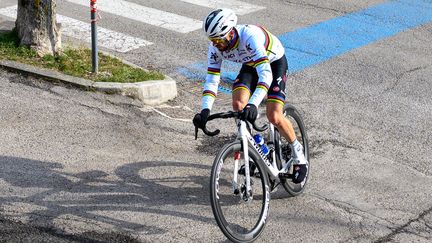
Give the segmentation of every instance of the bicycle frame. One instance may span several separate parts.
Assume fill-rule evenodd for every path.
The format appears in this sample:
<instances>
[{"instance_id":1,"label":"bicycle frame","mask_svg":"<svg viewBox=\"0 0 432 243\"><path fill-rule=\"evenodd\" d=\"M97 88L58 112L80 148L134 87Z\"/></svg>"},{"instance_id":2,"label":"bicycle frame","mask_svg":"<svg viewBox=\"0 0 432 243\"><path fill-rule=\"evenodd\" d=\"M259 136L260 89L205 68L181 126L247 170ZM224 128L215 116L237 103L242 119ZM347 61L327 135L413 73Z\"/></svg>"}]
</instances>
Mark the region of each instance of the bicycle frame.
<instances>
[{"instance_id":1,"label":"bicycle frame","mask_svg":"<svg viewBox=\"0 0 432 243\"><path fill-rule=\"evenodd\" d=\"M234 242L251 242L258 238L263 230L267 220L270 201L270 193L280 185L292 196L300 195L303 191L309 174L301 184L291 181L295 176L292 165L296 162L292 155L292 149L286 140L282 138L277 128L268 122L261 126L257 125L255 121L245 121L244 113L237 111L228 111L213 114L208 117L207 122L216 119L223 119L234 118L237 129L236 138L222 147L216 156L213 163L210 180L210 199L212 210L218 225L226 237ZM309 159L308 141L306 131L301 117L293 106L284 105L284 115L287 119L294 120L296 137L303 145L305 156ZM266 140L271 154L264 155L261 144L255 142L255 131L261 133L265 131L269 133ZM200 128L207 136L215 136L220 133L220 129L208 130L206 123L195 125L195 139ZM253 210L246 213L246 210Z\"/></svg>"},{"instance_id":2,"label":"bicycle frame","mask_svg":"<svg viewBox=\"0 0 432 243\"><path fill-rule=\"evenodd\" d=\"M249 145L251 145L259 154L262 161L256 161L259 163L264 163L266 172L269 174L271 179L277 181L275 182L280 182L279 173L287 173L290 163L291 165L290 161L284 164L281 170L277 170L276 159L276 153L275 148L271 149L272 163L269 160L266 155L265 155L248 130L246 122L238 119L238 134L236 139L241 141L245 163L246 190L246 200L248 201L252 199L251 187L250 178L249 155ZM238 163L240 156L236 154L234 163L233 187L233 191L238 190L238 184L237 180L238 176ZM269 143L274 145L275 141L274 132L274 127L271 123L269 127L270 131L270 139Z\"/></svg>"}]
</instances>

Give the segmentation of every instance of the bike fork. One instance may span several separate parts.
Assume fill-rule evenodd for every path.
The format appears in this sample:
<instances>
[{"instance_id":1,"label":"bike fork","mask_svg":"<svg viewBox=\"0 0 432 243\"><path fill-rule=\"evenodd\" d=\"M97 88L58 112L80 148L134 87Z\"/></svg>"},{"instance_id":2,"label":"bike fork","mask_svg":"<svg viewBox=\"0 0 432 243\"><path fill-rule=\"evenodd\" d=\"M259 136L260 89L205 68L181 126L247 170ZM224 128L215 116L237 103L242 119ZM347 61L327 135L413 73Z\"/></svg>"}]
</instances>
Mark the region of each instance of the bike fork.
<instances>
[{"instance_id":1,"label":"bike fork","mask_svg":"<svg viewBox=\"0 0 432 243\"><path fill-rule=\"evenodd\" d=\"M243 155L244 153L245 167L246 189L243 199L246 201L251 201L252 199L251 181L250 178L250 169L249 165L248 142L246 136L243 136L242 139Z\"/></svg>"},{"instance_id":2,"label":"bike fork","mask_svg":"<svg viewBox=\"0 0 432 243\"><path fill-rule=\"evenodd\" d=\"M232 190L235 195L238 195L240 192L238 188L238 182L237 184L238 179L239 161L241 156L240 151L235 151L234 154L234 166L233 177L232 186Z\"/></svg>"}]
</instances>

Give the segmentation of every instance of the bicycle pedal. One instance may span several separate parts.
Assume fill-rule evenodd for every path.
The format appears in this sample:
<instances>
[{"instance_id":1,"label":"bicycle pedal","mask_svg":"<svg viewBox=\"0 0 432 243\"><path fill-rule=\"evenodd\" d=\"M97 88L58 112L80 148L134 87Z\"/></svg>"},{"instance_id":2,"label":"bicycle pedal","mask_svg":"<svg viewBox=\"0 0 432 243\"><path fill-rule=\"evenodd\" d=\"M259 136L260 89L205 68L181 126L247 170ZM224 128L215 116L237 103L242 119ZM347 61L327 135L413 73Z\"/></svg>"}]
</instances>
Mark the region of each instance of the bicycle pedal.
<instances>
[{"instance_id":1,"label":"bicycle pedal","mask_svg":"<svg viewBox=\"0 0 432 243\"><path fill-rule=\"evenodd\" d=\"M279 173L279 178L284 179L292 179L293 178L292 174L288 173Z\"/></svg>"}]
</instances>

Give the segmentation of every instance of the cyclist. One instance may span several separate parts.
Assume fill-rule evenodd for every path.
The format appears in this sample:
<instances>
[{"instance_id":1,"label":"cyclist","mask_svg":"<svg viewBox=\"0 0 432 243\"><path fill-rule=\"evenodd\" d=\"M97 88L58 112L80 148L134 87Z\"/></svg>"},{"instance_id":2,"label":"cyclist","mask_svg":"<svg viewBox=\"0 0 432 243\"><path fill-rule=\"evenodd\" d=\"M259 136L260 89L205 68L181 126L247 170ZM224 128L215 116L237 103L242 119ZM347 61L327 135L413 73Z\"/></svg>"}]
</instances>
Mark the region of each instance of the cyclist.
<instances>
[{"instance_id":1,"label":"cyclist","mask_svg":"<svg viewBox=\"0 0 432 243\"><path fill-rule=\"evenodd\" d=\"M288 66L284 48L278 38L262 27L253 25L237 25L237 16L231 9L218 9L209 13L204 20L203 29L210 42L208 50L208 70L203 90L201 103L202 111L194 116L193 122L196 127L204 128L216 97L219 83L222 60L229 60L243 64L236 79L233 84L232 99L232 106L234 111L242 111L242 119L252 122L257 118L259 105L267 94L266 115L268 119L290 143L293 158L298 162L294 165L294 172L293 183L299 183L303 181L307 172L307 161L304 155L302 146L298 141L291 123L283 114L283 108L285 100L285 86Z\"/></svg>"}]
</instances>

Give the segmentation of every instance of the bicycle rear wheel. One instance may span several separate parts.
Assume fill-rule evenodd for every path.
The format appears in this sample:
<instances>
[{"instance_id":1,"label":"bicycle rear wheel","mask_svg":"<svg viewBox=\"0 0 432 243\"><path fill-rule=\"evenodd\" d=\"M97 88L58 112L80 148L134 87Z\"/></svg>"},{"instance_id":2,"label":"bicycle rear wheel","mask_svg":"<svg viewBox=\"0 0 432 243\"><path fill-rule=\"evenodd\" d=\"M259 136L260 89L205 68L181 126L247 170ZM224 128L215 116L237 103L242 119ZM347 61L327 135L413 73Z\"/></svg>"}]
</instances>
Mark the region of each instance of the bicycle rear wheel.
<instances>
[{"instance_id":1,"label":"bicycle rear wheel","mask_svg":"<svg viewBox=\"0 0 432 243\"><path fill-rule=\"evenodd\" d=\"M233 189L233 182L235 163L235 158L239 159L237 171L244 163L244 158L240 142L236 141L223 147L216 157L212 168L210 186L210 199L213 213L218 225L226 237L234 242L250 242L256 239L260 235L264 228L269 208L270 194L267 174L258 161L259 156L257 152L251 148L249 150L250 163L254 163L256 167L255 175L251 171L251 183L253 199L249 201L244 201L243 194L246 179L244 175L238 174L237 184L239 189L236 193Z\"/></svg>"},{"instance_id":2,"label":"bicycle rear wheel","mask_svg":"<svg viewBox=\"0 0 432 243\"><path fill-rule=\"evenodd\" d=\"M308 180L311 168L309 154L309 146L307 134L305 126L302 118L298 111L292 106L286 104L284 107L284 114L286 118L290 121L293 126L297 139L302 145L304 154L308 162L309 162L307 175L302 183L296 184L291 181L291 179L282 179L281 183L286 191L292 196L296 196L301 194L304 190ZM282 161L289 161L291 154L291 148L289 143L284 137L280 135L277 129L275 129L275 141L281 141L275 144L276 150L281 152L277 156L276 161L279 169L283 168L282 167ZM290 169L292 169L292 164Z\"/></svg>"}]
</instances>

